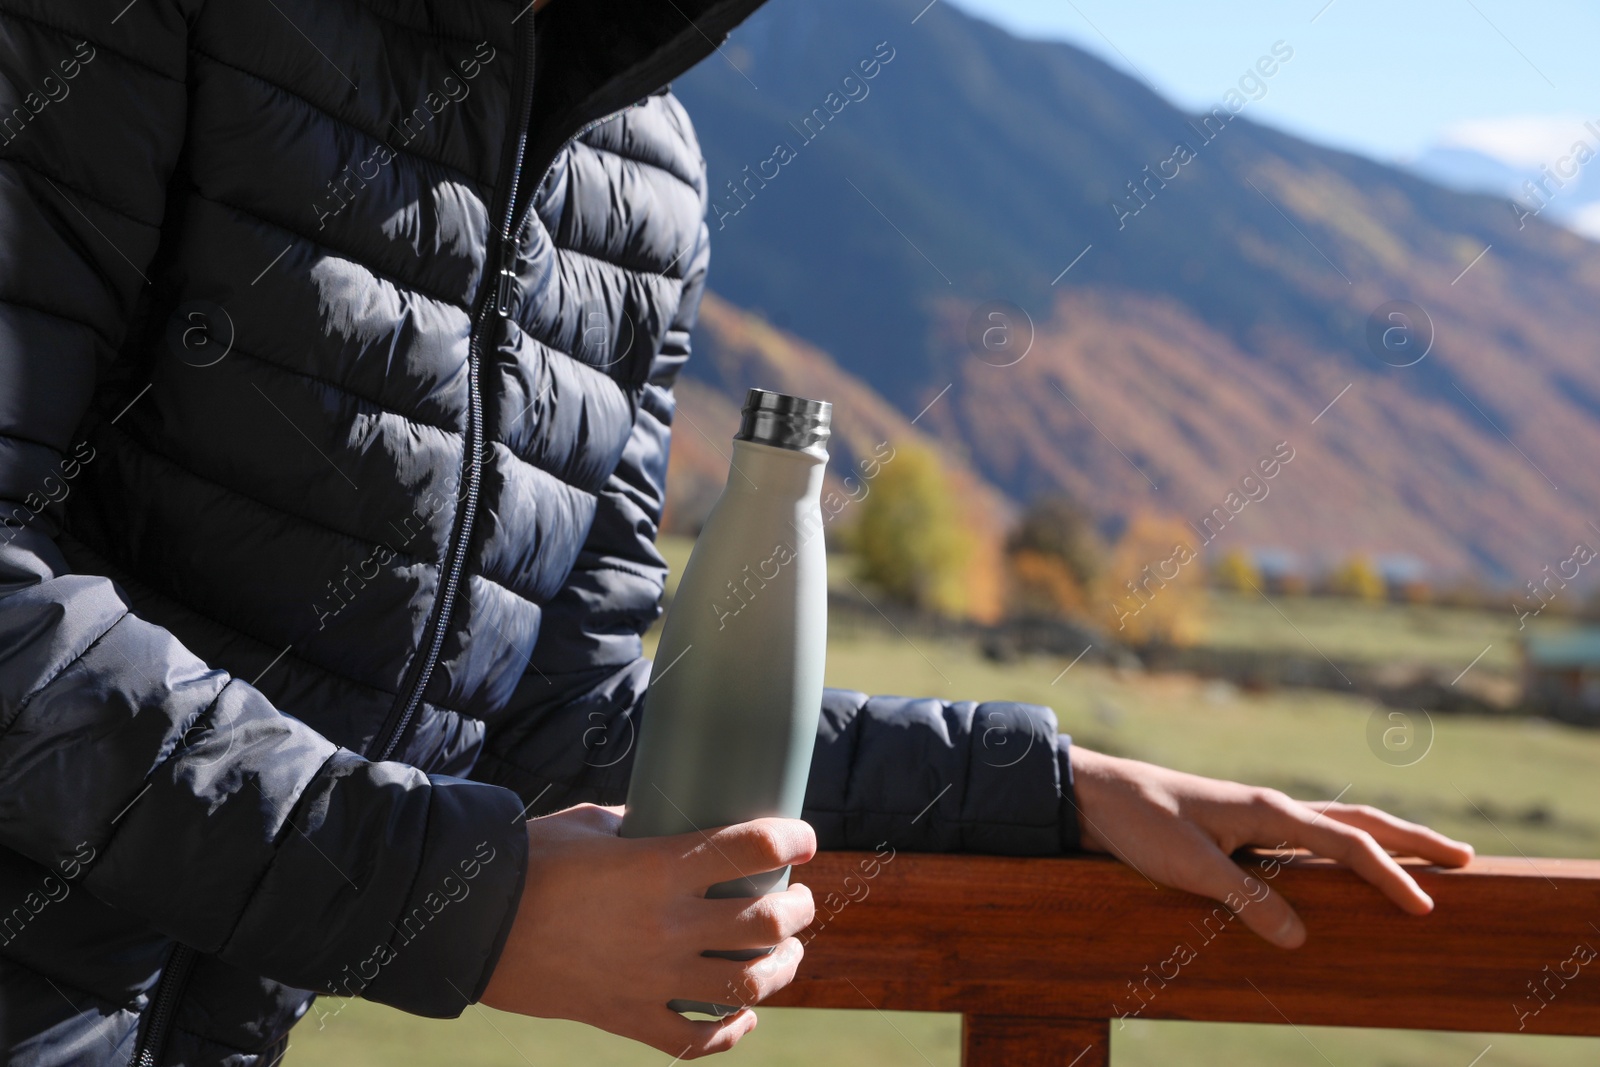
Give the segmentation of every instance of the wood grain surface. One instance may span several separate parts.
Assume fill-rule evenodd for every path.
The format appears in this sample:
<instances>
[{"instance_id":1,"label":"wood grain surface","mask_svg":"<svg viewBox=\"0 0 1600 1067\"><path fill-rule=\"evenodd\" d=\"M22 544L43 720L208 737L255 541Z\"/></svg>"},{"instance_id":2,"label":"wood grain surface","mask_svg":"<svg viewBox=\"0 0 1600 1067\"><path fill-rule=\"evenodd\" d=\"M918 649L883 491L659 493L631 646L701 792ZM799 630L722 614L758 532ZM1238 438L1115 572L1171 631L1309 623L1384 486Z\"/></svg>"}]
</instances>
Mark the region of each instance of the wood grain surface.
<instances>
[{"instance_id":1,"label":"wood grain surface","mask_svg":"<svg viewBox=\"0 0 1600 1067\"><path fill-rule=\"evenodd\" d=\"M957 1012L967 1015L967 1063L1066 1063L1119 1017L1560 1034L1600 1035L1600 922L1600 861L1484 857L1458 872L1416 865L1410 869L1437 904L1433 915L1405 916L1345 868L1301 856L1257 866L1259 876L1298 908L1311 933L1305 947L1289 952L1268 947L1225 910L1199 897L1154 886L1126 865L1095 858L1029 859L964 855L895 854L824 853L794 874L813 889L819 907L797 980L771 1003L794 1006ZM1077 1067L1103 1063L1091 1049ZM1043 1058L1029 1059L1019 1050L1035 1047Z\"/></svg>"}]
</instances>

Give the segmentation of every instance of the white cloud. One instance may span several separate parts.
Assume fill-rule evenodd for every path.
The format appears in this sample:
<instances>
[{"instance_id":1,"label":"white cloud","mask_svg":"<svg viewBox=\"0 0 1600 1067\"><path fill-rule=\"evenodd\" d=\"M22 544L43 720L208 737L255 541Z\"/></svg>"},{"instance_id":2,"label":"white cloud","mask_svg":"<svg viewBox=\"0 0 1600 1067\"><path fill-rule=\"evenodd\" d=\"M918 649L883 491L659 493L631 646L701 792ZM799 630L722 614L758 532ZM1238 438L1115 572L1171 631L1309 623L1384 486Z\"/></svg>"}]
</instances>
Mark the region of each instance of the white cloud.
<instances>
[{"instance_id":1,"label":"white cloud","mask_svg":"<svg viewBox=\"0 0 1600 1067\"><path fill-rule=\"evenodd\" d=\"M1585 118L1580 115L1526 115L1522 116L1466 120L1447 127L1440 139L1440 146L1472 149L1519 169L1537 171L1540 166L1569 152L1576 141L1583 141L1593 146L1597 136L1585 126Z\"/></svg>"},{"instance_id":2,"label":"white cloud","mask_svg":"<svg viewBox=\"0 0 1600 1067\"><path fill-rule=\"evenodd\" d=\"M1566 227L1590 239L1600 241L1600 201L1581 206L1561 221Z\"/></svg>"}]
</instances>

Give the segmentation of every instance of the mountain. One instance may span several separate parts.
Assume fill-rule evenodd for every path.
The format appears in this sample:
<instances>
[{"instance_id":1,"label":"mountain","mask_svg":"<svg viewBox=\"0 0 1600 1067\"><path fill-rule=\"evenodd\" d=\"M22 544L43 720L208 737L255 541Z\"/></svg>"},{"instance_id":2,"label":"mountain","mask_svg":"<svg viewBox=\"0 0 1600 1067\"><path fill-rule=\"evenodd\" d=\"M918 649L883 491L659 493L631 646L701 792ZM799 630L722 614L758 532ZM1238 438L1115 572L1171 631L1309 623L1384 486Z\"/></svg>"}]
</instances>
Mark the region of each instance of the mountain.
<instances>
[{"instance_id":1,"label":"mountain","mask_svg":"<svg viewBox=\"0 0 1600 1067\"><path fill-rule=\"evenodd\" d=\"M695 119L712 180L713 286L730 304L806 342L945 445L1017 505L1043 491L1067 489L1110 525L1138 511L1170 511L1213 533L1225 547L1278 547L1328 559L1355 550L1414 555L1440 570L1471 570L1519 584L1569 556L1600 509L1600 445L1600 247L1534 215L1518 220L1503 198L1449 190L1397 168L1300 140L1250 120L1251 98L1296 75L1293 42L1261 41L1258 75L1221 88L1216 111L1189 116L1135 80L1068 44L1023 40L947 5L908 0L774 0L675 87ZM1270 483L1241 482L1281 445L1295 454ZM719 388L711 361L691 360L690 373ZM1226 507L1223 533L1199 522ZM710 325L696 343L713 350Z\"/></svg>"},{"instance_id":2,"label":"mountain","mask_svg":"<svg viewBox=\"0 0 1600 1067\"><path fill-rule=\"evenodd\" d=\"M729 439L739 425L739 402L751 386L828 399L833 404L830 455L823 500L825 519L835 535L856 520L854 505L871 494L874 479L907 446L939 452L952 492L966 503L964 519L976 538L967 568L969 608L977 617L993 617L999 610L1000 545L1016 515L1014 505L971 467L959 450L922 431L862 380L839 367L825 352L708 292L702 300L693 363L698 377L682 380L675 392L678 406L673 443L669 456L669 505L662 526L671 533L696 533L730 473Z\"/></svg>"},{"instance_id":3,"label":"mountain","mask_svg":"<svg viewBox=\"0 0 1600 1067\"><path fill-rule=\"evenodd\" d=\"M1455 190L1486 193L1518 201L1521 209L1537 208L1546 221L1555 222L1592 239L1600 239L1600 168L1587 165L1600 155L1600 124L1574 116L1521 116L1463 122L1447 130L1438 141L1405 165L1414 173Z\"/></svg>"},{"instance_id":4,"label":"mountain","mask_svg":"<svg viewBox=\"0 0 1600 1067\"><path fill-rule=\"evenodd\" d=\"M953 488L1002 528L1016 518L1010 501L978 475L964 457L917 427L861 379L845 370L819 348L772 326L757 315L737 309L714 293L707 293L701 304L694 363L698 380L690 379L679 405L689 412L692 459L702 446L717 457L715 465L685 463L685 474L693 481L695 466L707 467L719 489L728 472L728 459L716 451L738 426L738 403L749 388L759 387L826 398L833 404L828 484L847 492L897 446L906 445L939 451Z\"/></svg>"}]
</instances>

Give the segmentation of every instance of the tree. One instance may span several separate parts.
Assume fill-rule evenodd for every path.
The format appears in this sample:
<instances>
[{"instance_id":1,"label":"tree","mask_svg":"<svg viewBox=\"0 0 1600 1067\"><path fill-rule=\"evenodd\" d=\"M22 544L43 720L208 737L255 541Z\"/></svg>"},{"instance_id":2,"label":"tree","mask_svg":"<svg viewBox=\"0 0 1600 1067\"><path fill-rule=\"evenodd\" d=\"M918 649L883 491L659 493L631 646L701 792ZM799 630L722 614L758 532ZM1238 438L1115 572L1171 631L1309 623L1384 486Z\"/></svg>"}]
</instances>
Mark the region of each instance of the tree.
<instances>
[{"instance_id":1,"label":"tree","mask_svg":"<svg viewBox=\"0 0 1600 1067\"><path fill-rule=\"evenodd\" d=\"M1087 606L1085 589L1075 575L1059 557L1031 550L1011 551L1006 558L1009 581L1009 606L1012 614L1022 616L1084 615Z\"/></svg>"},{"instance_id":2,"label":"tree","mask_svg":"<svg viewBox=\"0 0 1600 1067\"><path fill-rule=\"evenodd\" d=\"M1363 555L1357 554L1351 556L1334 572L1330 584L1332 591L1337 594L1372 602L1381 601L1385 598L1387 590L1383 576L1369 558Z\"/></svg>"},{"instance_id":3,"label":"tree","mask_svg":"<svg viewBox=\"0 0 1600 1067\"><path fill-rule=\"evenodd\" d=\"M1222 556L1215 567L1214 578L1219 587L1242 593L1253 592L1261 587L1262 579L1259 571L1247 553L1238 549L1233 549Z\"/></svg>"},{"instance_id":4,"label":"tree","mask_svg":"<svg viewBox=\"0 0 1600 1067\"><path fill-rule=\"evenodd\" d=\"M960 522L951 489L936 453L906 444L897 448L893 461L885 464L861 506L860 521L854 533L860 576L911 607L959 616L966 606L965 569L972 547L971 537Z\"/></svg>"},{"instance_id":5,"label":"tree","mask_svg":"<svg viewBox=\"0 0 1600 1067\"><path fill-rule=\"evenodd\" d=\"M1156 514L1136 514L1112 551L1096 588L1095 608L1101 620L1113 637L1131 644L1187 645L1199 638L1205 599L1203 567L1193 544L1191 529L1180 519Z\"/></svg>"},{"instance_id":6,"label":"tree","mask_svg":"<svg viewBox=\"0 0 1600 1067\"><path fill-rule=\"evenodd\" d=\"M1013 612L1043 615L1077 615L1086 613L1088 591L1102 564L1102 547L1089 514L1070 498L1059 495L1037 497L1007 539L1006 552L1011 581L1010 601Z\"/></svg>"},{"instance_id":7,"label":"tree","mask_svg":"<svg viewBox=\"0 0 1600 1067\"><path fill-rule=\"evenodd\" d=\"M1103 548L1089 513L1069 497L1062 495L1045 495L1035 499L1006 542L1008 552L1030 551L1060 559L1080 585L1087 586L1095 577L1102 563Z\"/></svg>"}]
</instances>

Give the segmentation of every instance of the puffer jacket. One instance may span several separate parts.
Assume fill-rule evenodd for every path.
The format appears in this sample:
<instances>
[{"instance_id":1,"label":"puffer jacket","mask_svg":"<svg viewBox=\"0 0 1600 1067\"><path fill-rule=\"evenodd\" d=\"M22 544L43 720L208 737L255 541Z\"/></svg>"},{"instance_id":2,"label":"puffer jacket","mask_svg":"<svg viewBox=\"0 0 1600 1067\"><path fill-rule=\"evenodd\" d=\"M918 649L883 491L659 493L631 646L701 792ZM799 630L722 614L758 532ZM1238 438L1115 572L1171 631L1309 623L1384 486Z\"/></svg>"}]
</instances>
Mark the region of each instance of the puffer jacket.
<instances>
[{"instance_id":1,"label":"puffer jacket","mask_svg":"<svg viewBox=\"0 0 1600 1067\"><path fill-rule=\"evenodd\" d=\"M0 1047L8 1064L273 1064L316 993L365 997L418 1014L453 1017L482 993L515 913L527 861L523 819L580 801L621 802L647 673L640 636L656 617L666 568L652 544L662 505L674 378L683 364L708 262L705 169L687 116L663 86L709 52L760 0L558 0L534 16L522 0L0 0L0 890ZM827 693L806 808L824 846L1052 853L1072 844L1075 819L1062 817L1065 746L1047 709Z\"/></svg>"}]
</instances>

